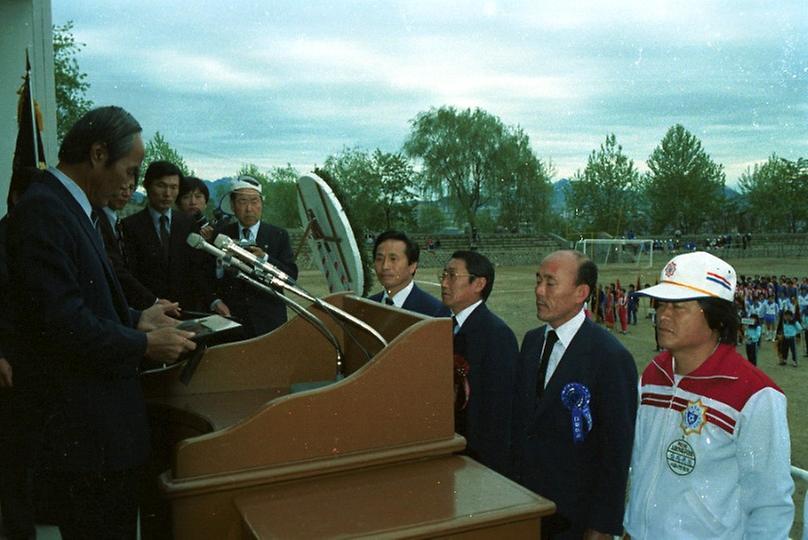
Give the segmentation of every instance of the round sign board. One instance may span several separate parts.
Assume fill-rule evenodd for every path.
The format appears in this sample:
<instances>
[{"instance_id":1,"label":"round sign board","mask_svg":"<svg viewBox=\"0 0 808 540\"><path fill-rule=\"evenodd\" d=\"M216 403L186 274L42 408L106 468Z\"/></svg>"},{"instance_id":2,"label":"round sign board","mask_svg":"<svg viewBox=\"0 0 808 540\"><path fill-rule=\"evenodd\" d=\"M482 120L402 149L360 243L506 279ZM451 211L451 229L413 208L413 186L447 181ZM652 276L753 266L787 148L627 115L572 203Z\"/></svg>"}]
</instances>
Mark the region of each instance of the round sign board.
<instances>
[{"instance_id":1,"label":"round sign board","mask_svg":"<svg viewBox=\"0 0 808 540\"><path fill-rule=\"evenodd\" d=\"M332 190L325 181L314 173L308 173L297 179L298 206L302 223L305 229L305 237L315 263L323 273L328 283L330 292L353 291L359 295L363 295L364 275L360 252L345 212Z\"/></svg>"}]
</instances>

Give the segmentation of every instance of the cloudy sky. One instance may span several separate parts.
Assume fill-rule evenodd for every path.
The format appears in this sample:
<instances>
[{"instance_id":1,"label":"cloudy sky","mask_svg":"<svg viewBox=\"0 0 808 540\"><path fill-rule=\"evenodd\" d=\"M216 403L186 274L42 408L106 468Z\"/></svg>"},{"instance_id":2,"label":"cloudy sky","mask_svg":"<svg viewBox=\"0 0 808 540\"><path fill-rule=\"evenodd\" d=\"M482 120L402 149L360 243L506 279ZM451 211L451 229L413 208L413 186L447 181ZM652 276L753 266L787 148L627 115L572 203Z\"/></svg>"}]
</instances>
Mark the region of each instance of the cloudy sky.
<instances>
[{"instance_id":1,"label":"cloudy sky","mask_svg":"<svg viewBox=\"0 0 808 540\"><path fill-rule=\"evenodd\" d=\"M725 168L730 186L747 167L775 153L786 158L808 157L808 5L805 0L591 1L387 1L161 0L52 0L54 25L73 20L76 39L87 44L78 59L91 84L89 96L97 104L121 104L139 119L147 137L159 130L203 179L233 174L244 162L267 168L290 163L303 172L346 146L397 152L408 135L410 122L418 113L440 106L479 107L528 132L536 155L555 164L557 180L585 167L588 154L611 132L642 171L650 153L671 126L679 122L701 139L706 151Z\"/></svg>"}]
</instances>

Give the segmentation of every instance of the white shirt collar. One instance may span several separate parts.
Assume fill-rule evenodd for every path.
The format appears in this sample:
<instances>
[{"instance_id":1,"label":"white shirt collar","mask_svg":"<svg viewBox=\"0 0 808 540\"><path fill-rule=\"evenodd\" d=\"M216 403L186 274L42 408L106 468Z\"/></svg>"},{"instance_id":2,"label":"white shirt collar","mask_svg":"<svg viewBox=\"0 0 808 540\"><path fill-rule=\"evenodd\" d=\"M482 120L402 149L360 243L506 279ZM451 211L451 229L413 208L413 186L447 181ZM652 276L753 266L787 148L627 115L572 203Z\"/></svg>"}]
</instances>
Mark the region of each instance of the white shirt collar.
<instances>
[{"instance_id":1,"label":"white shirt collar","mask_svg":"<svg viewBox=\"0 0 808 540\"><path fill-rule=\"evenodd\" d=\"M254 224L254 225L250 227L246 227L238 221L239 230L238 228L238 238L242 240L242 233L243 229L248 228L251 232L251 242L257 242L257 237L260 226L260 220Z\"/></svg>"},{"instance_id":2,"label":"white shirt collar","mask_svg":"<svg viewBox=\"0 0 808 540\"><path fill-rule=\"evenodd\" d=\"M555 330L559 341L563 345L564 349L568 348L572 340L584 322L586 316L584 311L582 308L575 316L557 328L551 328L549 324L547 325L545 334L551 330Z\"/></svg>"},{"instance_id":3,"label":"white shirt collar","mask_svg":"<svg viewBox=\"0 0 808 540\"><path fill-rule=\"evenodd\" d=\"M462 310L458 313L454 315L454 319L455 318L459 327L463 327L462 326L464 322L477 307L483 303L482 299L469 306Z\"/></svg>"},{"instance_id":4,"label":"white shirt collar","mask_svg":"<svg viewBox=\"0 0 808 540\"><path fill-rule=\"evenodd\" d=\"M110 224L114 227L118 219L118 216L115 210L107 206L102 209L107 217Z\"/></svg>"},{"instance_id":5,"label":"white shirt collar","mask_svg":"<svg viewBox=\"0 0 808 540\"><path fill-rule=\"evenodd\" d=\"M86 194L76 182L60 170L54 167L49 167L48 171L58 179L73 197L86 214L92 224L91 211L92 213L92 206Z\"/></svg>"},{"instance_id":6,"label":"white shirt collar","mask_svg":"<svg viewBox=\"0 0 808 540\"><path fill-rule=\"evenodd\" d=\"M170 208L163 214L162 214L150 206L147 206L148 210L154 224L159 230L160 222L160 216L165 215L168 219L168 226L170 230L172 220L172 208Z\"/></svg>"},{"instance_id":7,"label":"white shirt collar","mask_svg":"<svg viewBox=\"0 0 808 540\"><path fill-rule=\"evenodd\" d=\"M401 308L408 297L414 286L414 281L411 280L408 285L395 294L392 298L393 303L395 307ZM389 297L386 290L384 291L382 301Z\"/></svg>"}]
</instances>

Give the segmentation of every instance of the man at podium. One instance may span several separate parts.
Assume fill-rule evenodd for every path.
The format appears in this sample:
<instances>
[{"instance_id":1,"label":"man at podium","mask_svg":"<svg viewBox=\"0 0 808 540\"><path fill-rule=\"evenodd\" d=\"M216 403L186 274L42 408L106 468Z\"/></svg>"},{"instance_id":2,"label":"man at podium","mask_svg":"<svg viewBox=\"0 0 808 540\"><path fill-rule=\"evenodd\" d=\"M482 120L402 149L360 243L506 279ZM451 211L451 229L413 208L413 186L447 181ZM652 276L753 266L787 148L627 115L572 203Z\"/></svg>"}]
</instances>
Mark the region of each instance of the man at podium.
<instances>
[{"instance_id":1,"label":"man at podium","mask_svg":"<svg viewBox=\"0 0 808 540\"><path fill-rule=\"evenodd\" d=\"M8 222L7 241L10 297L14 330L9 358L13 368L15 388L26 401L15 402L16 412L38 436L37 466L42 467L59 495L57 520L64 540L98 537L100 533L117 538L136 537L138 480L149 449L148 421L138 373L143 355L160 362L174 362L182 352L195 349L191 333L178 330L164 312L177 304L157 305L142 312L130 309L107 257L97 224L99 217L93 209L104 207L125 182L134 182L144 155L140 124L120 107L102 107L88 112L67 132L59 152L59 164L41 175L22 196Z\"/></svg>"}]
</instances>

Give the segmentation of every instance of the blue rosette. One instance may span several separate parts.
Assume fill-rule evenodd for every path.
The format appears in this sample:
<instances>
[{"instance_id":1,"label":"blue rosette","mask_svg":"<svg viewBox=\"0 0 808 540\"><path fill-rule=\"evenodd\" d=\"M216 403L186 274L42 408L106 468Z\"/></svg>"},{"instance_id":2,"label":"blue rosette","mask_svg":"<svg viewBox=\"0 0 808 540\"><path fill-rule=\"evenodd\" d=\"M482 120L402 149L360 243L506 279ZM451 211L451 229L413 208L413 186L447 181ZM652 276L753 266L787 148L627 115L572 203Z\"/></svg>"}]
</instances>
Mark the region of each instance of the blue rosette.
<instances>
[{"instance_id":1,"label":"blue rosette","mask_svg":"<svg viewBox=\"0 0 808 540\"><path fill-rule=\"evenodd\" d=\"M564 406L571 412L571 421L573 440L576 444L584 441L592 426L592 419L590 407L591 393L588 387L580 383L574 382L565 384L561 392L561 399Z\"/></svg>"}]
</instances>

